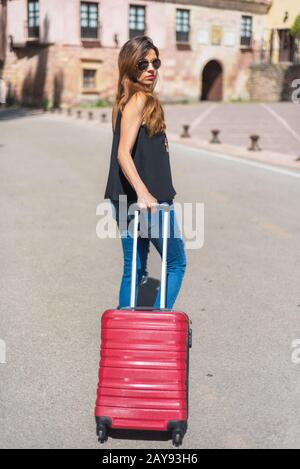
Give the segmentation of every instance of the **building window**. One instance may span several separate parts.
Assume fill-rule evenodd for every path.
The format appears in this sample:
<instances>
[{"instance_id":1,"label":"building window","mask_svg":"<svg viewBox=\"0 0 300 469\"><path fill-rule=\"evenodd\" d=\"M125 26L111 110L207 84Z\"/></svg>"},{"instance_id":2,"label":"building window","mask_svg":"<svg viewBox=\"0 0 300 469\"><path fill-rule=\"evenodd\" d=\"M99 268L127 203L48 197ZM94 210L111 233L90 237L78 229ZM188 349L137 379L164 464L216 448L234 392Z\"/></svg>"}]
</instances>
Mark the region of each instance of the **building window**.
<instances>
[{"instance_id":1,"label":"building window","mask_svg":"<svg viewBox=\"0 0 300 469\"><path fill-rule=\"evenodd\" d=\"M244 16L243 14L241 21L241 45L244 46L251 46L252 40L252 16Z\"/></svg>"},{"instance_id":2,"label":"building window","mask_svg":"<svg viewBox=\"0 0 300 469\"><path fill-rule=\"evenodd\" d=\"M136 36L144 35L145 33L145 7L141 6L138 6L130 5L129 14L129 38L131 39Z\"/></svg>"},{"instance_id":3,"label":"building window","mask_svg":"<svg viewBox=\"0 0 300 469\"><path fill-rule=\"evenodd\" d=\"M97 71L94 69L83 69L83 89L86 90L95 90L96 88L96 75Z\"/></svg>"},{"instance_id":4,"label":"building window","mask_svg":"<svg viewBox=\"0 0 300 469\"><path fill-rule=\"evenodd\" d=\"M39 0L28 0L28 37L31 38L38 38L39 36Z\"/></svg>"},{"instance_id":5,"label":"building window","mask_svg":"<svg viewBox=\"0 0 300 469\"><path fill-rule=\"evenodd\" d=\"M190 20L190 10L178 9L176 11L176 42L189 42Z\"/></svg>"},{"instance_id":6,"label":"building window","mask_svg":"<svg viewBox=\"0 0 300 469\"><path fill-rule=\"evenodd\" d=\"M86 39L86 38L91 39L98 39L98 3L86 2L81 2L80 9L80 16L81 34L81 38Z\"/></svg>"}]
</instances>

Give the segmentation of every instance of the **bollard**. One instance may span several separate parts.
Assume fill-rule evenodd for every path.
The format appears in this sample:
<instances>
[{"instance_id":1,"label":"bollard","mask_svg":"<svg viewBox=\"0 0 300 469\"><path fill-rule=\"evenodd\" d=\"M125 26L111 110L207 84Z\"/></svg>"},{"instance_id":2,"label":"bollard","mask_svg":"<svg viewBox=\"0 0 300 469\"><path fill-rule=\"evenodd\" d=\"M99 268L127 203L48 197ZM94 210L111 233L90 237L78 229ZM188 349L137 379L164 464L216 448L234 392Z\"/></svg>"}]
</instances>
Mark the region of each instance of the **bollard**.
<instances>
[{"instance_id":1,"label":"bollard","mask_svg":"<svg viewBox=\"0 0 300 469\"><path fill-rule=\"evenodd\" d=\"M189 129L190 126L188 125L183 125L183 129L182 133L180 137L183 138L190 138Z\"/></svg>"},{"instance_id":2,"label":"bollard","mask_svg":"<svg viewBox=\"0 0 300 469\"><path fill-rule=\"evenodd\" d=\"M261 149L258 143L260 136L255 134L250 136L251 142L251 144L249 148L247 149L250 151L260 151Z\"/></svg>"},{"instance_id":3,"label":"bollard","mask_svg":"<svg viewBox=\"0 0 300 469\"><path fill-rule=\"evenodd\" d=\"M212 137L212 138L209 143L216 144L220 144L221 142L219 138L220 130L218 129L213 129L212 131L211 129Z\"/></svg>"},{"instance_id":4,"label":"bollard","mask_svg":"<svg viewBox=\"0 0 300 469\"><path fill-rule=\"evenodd\" d=\"M90 111L88 113L88 120L93 120L93 113L94 112Z\"/></svg>"},{"instance_id":5,"label":"bollard","mask_svg":"<svg viewBox=\"0 0 300 469\"><path fill-rule=\"evenodd\" d=\"M106 117L107 119L107 117L106 113L102 113L101 116L101 122L106 123L107 121Z\"/></svg>"},{"instance_id":6,"label":"bollard","mask_svg":"<svg viewBox=\"0 0 300 469\"><path fill-rule=\"evenodd\" d=\"M81 110L77 110L77 118L80 119L82 114L82 111Z\"/></svg>"},{"instance_id":7,"label":"bollard","mask_svg":"<svg viewBox=\"0 0 300 469\"><path fill-rule=\"evenodd\" d=\"M68 108L67 111L67 115L70 116L72 115L72 108Z\"/></svg>"}]
</instances>

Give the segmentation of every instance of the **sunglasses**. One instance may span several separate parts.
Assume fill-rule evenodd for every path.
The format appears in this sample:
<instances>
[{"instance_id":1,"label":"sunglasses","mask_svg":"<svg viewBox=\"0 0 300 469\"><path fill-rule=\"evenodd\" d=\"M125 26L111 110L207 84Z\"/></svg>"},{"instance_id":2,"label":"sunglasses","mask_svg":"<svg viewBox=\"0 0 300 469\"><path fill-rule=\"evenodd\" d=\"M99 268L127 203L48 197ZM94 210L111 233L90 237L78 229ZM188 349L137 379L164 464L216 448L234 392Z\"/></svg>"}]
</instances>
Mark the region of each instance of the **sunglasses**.
<instances>
[{"instance_id":1,"label":"sunglasses","mask_svg":"<svg viewBox=\"0 0 300 469\"><path fill-rule=\"evenodd\" d=\"M139 71L143 71L147 70L149 65L149 61L146 59L142 59L137 63L137 67ZM161 60L158 58L157 58L152 61L151 62L153 66L153 68L157 70L161 65Z\"/></svg>"}]
</instances>

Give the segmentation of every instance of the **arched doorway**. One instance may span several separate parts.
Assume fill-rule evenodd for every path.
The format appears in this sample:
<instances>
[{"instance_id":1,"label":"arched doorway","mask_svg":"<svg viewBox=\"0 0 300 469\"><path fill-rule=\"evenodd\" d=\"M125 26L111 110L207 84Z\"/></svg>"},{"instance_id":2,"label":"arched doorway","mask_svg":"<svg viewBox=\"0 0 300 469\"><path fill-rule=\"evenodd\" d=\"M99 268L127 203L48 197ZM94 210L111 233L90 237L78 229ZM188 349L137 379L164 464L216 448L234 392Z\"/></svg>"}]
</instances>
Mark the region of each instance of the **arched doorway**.
<instances>
[{"instance_id":1,"label":"arched doorway","mask_svg":"<svg viewBox=\"0 0 300 469\"><path fill-rule=\"evenodd\" d=\"M214 101L222 101L223 97L223 71L222 66L219 62L215 60L210 60L205 66L202 73L202 87L201 100Z\"/></svg>"}]
</instances>

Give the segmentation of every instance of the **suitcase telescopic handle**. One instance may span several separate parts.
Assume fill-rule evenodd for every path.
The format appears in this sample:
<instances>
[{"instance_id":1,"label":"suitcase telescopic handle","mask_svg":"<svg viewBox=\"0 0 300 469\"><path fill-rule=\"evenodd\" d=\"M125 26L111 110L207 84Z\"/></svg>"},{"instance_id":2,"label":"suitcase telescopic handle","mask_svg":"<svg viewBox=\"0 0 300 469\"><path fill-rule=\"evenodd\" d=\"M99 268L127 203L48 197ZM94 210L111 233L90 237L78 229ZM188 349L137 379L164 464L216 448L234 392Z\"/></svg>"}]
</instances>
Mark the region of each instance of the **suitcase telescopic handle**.
<instances>
[{"instance_id":1,"label":"suitcase telescopic handle","mask_svg":"<svg viewBox=\"0 0 300 469\"><path fill-rule=\"evenodd\" d=\"M161 309L165 308L166 286L166 275L167 253L167 240L168 232L169 216L170 208L169 204L162 203L155 206L163 208L164 217L163 218L163 248L162 255L161 278L160 310ZM138 224L139 211L144 210L139 207L137 203L133 204L134 212L134 216L133 251L132 259L131 280L131 286L130 305L131 309L135 307L136 285L136 275L137 253Z\"/></svg>"}]
</instances>

